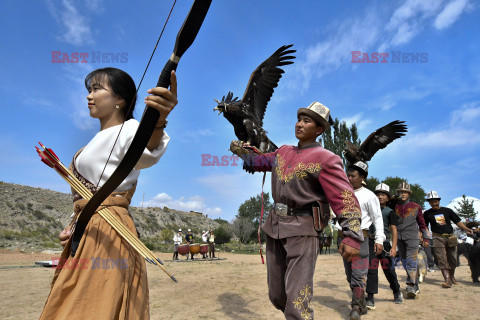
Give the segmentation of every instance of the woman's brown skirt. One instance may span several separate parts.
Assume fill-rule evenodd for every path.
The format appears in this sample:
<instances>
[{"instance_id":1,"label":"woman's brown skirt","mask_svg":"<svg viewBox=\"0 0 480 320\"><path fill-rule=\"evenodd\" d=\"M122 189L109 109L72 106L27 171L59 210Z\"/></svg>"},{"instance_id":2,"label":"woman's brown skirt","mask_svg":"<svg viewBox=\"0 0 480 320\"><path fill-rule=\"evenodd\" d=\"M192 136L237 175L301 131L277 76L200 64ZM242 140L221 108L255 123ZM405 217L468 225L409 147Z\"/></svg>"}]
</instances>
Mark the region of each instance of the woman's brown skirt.
<instances>
[{"instance_id":1,"label":"woman's brown skirt","mask_svg":"<svg viewBox=\"0 0 480 320\"><path fill-rule=\"evenodd\" d=\"M66 319L70 320L81 319L126 319L130 320L141 319L149 319L149 299L147 273L144 259L126 243L106 221L97 213L92 216L79 245L75 257L71 257L70 252L71 239L65 247L53 278L51 290L40 319ZM130 196L111 196L103 203L133 234L137 235L132 218L128 212ZM74 208L76 213L80 212L88 201L82 200L75 201Z\"/></svg>"}]
</instances>

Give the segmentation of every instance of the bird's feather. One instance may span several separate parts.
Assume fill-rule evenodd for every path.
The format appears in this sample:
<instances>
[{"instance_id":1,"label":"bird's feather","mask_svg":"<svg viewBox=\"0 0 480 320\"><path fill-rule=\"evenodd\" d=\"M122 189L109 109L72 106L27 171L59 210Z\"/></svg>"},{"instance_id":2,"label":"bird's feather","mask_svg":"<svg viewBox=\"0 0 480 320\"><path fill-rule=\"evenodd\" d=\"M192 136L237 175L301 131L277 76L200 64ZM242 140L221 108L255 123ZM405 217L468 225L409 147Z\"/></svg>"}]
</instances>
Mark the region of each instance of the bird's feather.
<instances>
[{"instance_id":1,"label":"bird's feather","mask_svg":"<svg viewBox=\"0 0 480 320\"><path fill-rule=\"evenodd\" d=\"M363 162L369 161L377 151L384 148L389 144L395 140L405 135L407 131L407 127L404 121L396 120L378 129L369 135L360 146L358 152L359 156Z\"/></svg>"},{"instance_id":2,"label":"bird's feather","mask_svg":"<svg viewBox=\"0 0 480 320\"><path fill-rule=\"evenodd\" d=\"M297 51L295 50L287 50L294 45L284 45L276 51L267 59L259 65L251 75L242 100L247 109L254 117L260 126L263 126L263 120L267 105L273 94L274 90L278 85L278 83L284 72L280 67L286 65L292 64L295 57L289 55Z\"/></svg>"}]
</instances>

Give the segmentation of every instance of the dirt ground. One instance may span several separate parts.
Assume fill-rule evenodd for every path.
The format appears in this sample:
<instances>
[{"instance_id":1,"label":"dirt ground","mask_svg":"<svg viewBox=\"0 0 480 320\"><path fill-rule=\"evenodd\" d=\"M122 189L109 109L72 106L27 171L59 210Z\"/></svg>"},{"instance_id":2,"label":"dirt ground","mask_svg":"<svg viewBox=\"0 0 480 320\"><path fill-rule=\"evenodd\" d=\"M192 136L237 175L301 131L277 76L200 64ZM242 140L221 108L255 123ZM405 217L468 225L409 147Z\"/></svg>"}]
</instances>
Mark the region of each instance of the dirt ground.
<instances>
[{"instance_id":1,"label":"dirt ground","mask_svg":"<svg viewBox=\"0 0 480 320\"><path fill-rule=\"evenodd\" d=\"M258 255L245 255L226 253L220 253L220 258L227 258L219 261L166 262L166 267L180 281L176 285L157 267L148 264L151 319L283 319L283 314L272 306L268 299L266 281L266 266L262 265ZM404 304L398 306L392 302L393 295L384 276L380 274L379 292L376 296L376 310L371 311L361 319L479 319L480 287L472 282L466 260L462 256L461 267L457 268L456 278L461 283L450 289L440 288L442 277L439 271L427 274L427 278L420 286L421 292L416 300L406 300ZM39 260L51 260L52 254L0 251L0 319L35 319L39 317L48 294L53 270L48 268L19 268L19 266L30 266ZM349 311L347 305L351 298L340 255L331 253L331 255L320 255L317 260L312 304L317 319L348 319ZM398 272L403 291L405 288L405 271L401 268ZM172 259L170 254L157 254L162 260Z\"/></svg>"}]
</instances>

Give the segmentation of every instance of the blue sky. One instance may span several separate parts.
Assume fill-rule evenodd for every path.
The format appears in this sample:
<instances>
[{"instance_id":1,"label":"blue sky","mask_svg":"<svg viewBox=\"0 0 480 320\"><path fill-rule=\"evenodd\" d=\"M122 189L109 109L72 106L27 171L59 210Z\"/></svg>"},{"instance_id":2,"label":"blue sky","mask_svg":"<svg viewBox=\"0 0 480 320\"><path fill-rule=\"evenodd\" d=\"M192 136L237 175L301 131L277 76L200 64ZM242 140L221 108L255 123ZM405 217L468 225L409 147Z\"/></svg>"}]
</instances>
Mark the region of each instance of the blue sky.
<instances>
[{"instance_id":1,"label":"blue sky","mask_svg":"<svg viewBox=\"0 0 480 320\"><path fill-rule=\"evenodd\" d=\"M478 61L480 20L479 4L472 0L344 1L214 1L195 43L180 61L177 73L179 81L179 104L170 116L167 131L172 138L167 152L157 165L142 172L132 205L166 206L179 209L202 211L214 218L233 219L241 202L261 192L261 174L248 175L238 166L202 166L202 153L218 156L229 155L228 146L234 135L232 126L214 111L215 101L230 91L241 97L252 71L282 44L293 44L297 51L294 65L287 66L266 112L264 127L277 145L296 144L294 129L297 109L317 100L332 109L332 116L358 125L362 141L372 131L394 120L406 120L409 134L378 153L370 163L370 175L381 179L387 176L399 176L422 185L426 191L437 190L442 197L443 205L463 194L479 198L480 128L480 65ZM49 145L67 165L76 150L85 145L99 129L98 121L89 117L83 78L93 69L111 66L125 70L138 83L173 1L118 1L108 0L18 1L8 0L0 2L0 24L2 31L0 92L2 104L0 135L3 151L0 155L0 180L66 192L70 189L57 174L40 162L33 148L37 141ZM161 69L171 53L177 32L193 1L180 0L177 4L140 90L140 99L156 82ZM88 63L52 63L52 51L89 53ZM388 63L352 63L352 51L389 53ZM393 63L390 58L393 51L409 54L427 53L428 59L425 63ZM127 53L127 61L115 63L92 62L91 53L98 52L110 54ZM138 102L134 116L139 120L145 106ZM269 191L270 185L268 181L264 190Z\"/></svg>"}]
</instances>

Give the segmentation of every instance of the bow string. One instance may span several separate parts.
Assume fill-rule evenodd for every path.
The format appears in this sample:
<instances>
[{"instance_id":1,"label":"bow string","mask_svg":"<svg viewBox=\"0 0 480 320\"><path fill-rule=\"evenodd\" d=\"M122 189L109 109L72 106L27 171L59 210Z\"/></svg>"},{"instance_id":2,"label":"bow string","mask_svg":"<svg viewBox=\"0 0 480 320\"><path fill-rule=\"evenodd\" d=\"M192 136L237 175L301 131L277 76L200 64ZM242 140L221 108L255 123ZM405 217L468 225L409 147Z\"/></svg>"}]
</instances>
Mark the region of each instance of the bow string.
<instances>
[{"instance_id":1,"label":"bow string","mask_svg":"<svg viewBox=\"0 0 480 320\"><path fill-rule=\"evenodd\" d=\"M159 111L150 107L146 107L133 140L123 159L110 177L88 202L78 217L72 237L71 255L74 256L79 245L81 239L90 219L104 200L120 185L129 174L140 158L154 130L160 115ZM202 24L210 6L212 0L195 0L177 36L172 55L166 63L160 75L157 83L157 87L169 88L170 84L171 72L176 69L182 56L194 41ZM161 36L161 34L154 49L155 51ZM147 69L153 56L153 52L147 67Z\"/></svg>"}]
</instances>

